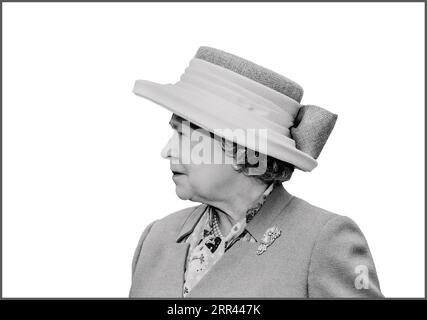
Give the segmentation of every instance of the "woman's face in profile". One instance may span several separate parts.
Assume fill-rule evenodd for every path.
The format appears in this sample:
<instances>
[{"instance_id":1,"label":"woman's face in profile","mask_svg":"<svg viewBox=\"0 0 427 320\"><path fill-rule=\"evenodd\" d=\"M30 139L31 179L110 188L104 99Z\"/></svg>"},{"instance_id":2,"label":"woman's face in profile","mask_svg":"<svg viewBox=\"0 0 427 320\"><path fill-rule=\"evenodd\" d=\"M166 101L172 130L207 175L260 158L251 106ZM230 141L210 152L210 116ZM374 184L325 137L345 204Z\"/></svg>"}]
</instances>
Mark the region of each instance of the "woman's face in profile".
<instances>
[{"instance_id":1,"label":"woman's face in profile","mask_svg":"<svg viewBox=\"0 0 427 320\"><path fill-rule=\"evenodd\" d=\"M194 127L187 121L174 114L171 119L170 124L174 131L172 136L162 150L162 157L170 160L170 168L173 174L172 178L176 186L176 193L178 197L184 200L189 200L200 202L222 200L227 197L229 188L239 173L234 170L232 166L232 160L223 150L219 141L212 138L206 130Z\"/></svg>"}]
</instances>

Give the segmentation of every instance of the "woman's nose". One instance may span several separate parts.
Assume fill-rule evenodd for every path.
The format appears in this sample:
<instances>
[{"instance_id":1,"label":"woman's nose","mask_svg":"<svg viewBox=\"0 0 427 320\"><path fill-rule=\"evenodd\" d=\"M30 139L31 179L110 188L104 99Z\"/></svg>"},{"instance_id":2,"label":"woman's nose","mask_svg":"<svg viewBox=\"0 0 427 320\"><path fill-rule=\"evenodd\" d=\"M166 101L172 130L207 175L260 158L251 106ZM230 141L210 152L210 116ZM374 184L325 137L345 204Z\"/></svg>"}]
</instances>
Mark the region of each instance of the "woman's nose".
<instances>
[{"instance_id":1,"label":"woman's nose","mask_svg":"<svg viewBox=\"0 0 427 320\"><path fill-rule=\"evenodd\" d=\"M161 157L165 159L168 159L171 155L171 148L170 143L172 138L170 138L168 142L166 144L161 151Z\"/></svg>"},{"instance_id":2,"label":"woman's nose","mask_svg":"<svg viewBox=\"0 0 427 320\"><path fill-rule=\"evenodd\" d=\"M176 141L177 135L175 132L174 134L168 141L161 151L161 157L165 159L167 159L171 157L178 157L178 155L176 149Z\"/></svg>"}]
</instances>

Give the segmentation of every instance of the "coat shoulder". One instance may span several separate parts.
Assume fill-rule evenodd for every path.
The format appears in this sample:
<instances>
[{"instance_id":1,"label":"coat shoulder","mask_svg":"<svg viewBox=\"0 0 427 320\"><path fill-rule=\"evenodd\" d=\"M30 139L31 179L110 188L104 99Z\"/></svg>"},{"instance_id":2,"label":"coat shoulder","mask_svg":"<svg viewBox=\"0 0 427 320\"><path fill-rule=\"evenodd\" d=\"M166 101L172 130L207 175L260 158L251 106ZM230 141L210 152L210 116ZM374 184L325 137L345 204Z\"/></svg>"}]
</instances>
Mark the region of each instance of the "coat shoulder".
<instances>
[{"instance_id":1,"label":"coat shoulder","mask_svg":"<svg viewBox=\"0 0 427 320\"><path fill-rule=\"evenodd\" d=\"M282 226L285 232L292 241L288 242L284 241L283 248L292 261L298 261L294 266L294 270L303 270L303 278L307 280L306 292L309 297L382 297L381 293L378 278L373 260L367 241L358 225L348 216L337 214L314 205L295 196L283 212L283 218ZM362 276L358 276L362 271L370 276L367 283Z\"/></svg>"},{"instance_id":2,"label":"coat shoulder","mask_svg":"<svg viewBox=\"0 0 427 320\"><path fill-rule=\"evenodd\" d=\"M345 217L341 215L319 207L314 205L309 202L298 197L294 196L288 207L285 211L292 212L291 216L295 219L302 225L309 225L311 229L316 229L320 230L328 221L334 218L341 217Z\"/></svg>"},{"instance_id":3,"label":"coat shoulder","mask_svg":"<svg viewBox=\"0 0 427 320\"><path fill-rule=\"evenodd\" d=\"M325 227L330 225L344 223L353 225L360 233L361 231L356 222L349 217L345 215L335 213L325 209L321 208L306 201L297 197L294 197L293 201L291 201L295 215L302 225L310 226L311 230L318 234L322 231L329 230Z\"/></svg>"},{"instance_id":4,"label":"coat shoulder","mask_svg":"<svg viewBox=\"0 0 427 320\"><path fill-rule=\"evenodd\" d=\"M282 211L277 222L278 227L298 246L295 249L299 256L309 259L317 241L327 225L332 221L341 220L340 217L345 218L342 215L335 213L312 204L294 195L292 199L289 203Z\"/></svg>"}]
</instances>

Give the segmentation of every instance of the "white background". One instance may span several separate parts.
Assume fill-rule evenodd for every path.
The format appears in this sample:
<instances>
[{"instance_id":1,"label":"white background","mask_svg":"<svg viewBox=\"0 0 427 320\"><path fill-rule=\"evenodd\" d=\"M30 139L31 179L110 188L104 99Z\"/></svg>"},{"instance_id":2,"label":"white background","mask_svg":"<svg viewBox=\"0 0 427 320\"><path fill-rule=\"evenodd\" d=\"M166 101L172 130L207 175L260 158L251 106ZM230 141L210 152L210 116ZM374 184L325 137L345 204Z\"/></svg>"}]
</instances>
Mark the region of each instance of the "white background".
<instances>
[{"instance_id":1,"label":"white background","mask_svg":"<svg viewBox=\"0 0 427 320\"><path fill-rule=\"evenodd\" d=\"M195 203L181 201L176 197L168 162L160 158L160 150L172 132L168 124L170 112L131 93L135 79L146 79L162 83L176 83L200 45L208 45L239 55L293 79L305 88L303 103L320 105L339 115L336 126L319 159L319 166L311 173L296 172L291 180L284 185L289 192L327 210L350 217L357 222L367 238L376 265L382 291L386 297L423 297L424 290L424 3L322 3L318 4L270 3L172 3L3 3L3 296L8 297L127 297L131 278L131 260L140 234L149 222Z\"/></svg>"}]
</instances>

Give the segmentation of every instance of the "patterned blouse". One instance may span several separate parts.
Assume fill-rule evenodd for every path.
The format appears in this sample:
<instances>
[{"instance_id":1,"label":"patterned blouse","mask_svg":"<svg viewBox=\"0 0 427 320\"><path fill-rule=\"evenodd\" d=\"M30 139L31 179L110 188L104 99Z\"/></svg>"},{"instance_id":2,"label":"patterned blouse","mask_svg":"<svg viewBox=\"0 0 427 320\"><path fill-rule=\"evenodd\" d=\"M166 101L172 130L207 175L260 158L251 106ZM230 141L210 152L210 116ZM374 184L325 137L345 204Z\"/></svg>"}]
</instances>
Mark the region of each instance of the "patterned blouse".
<instances>
[{"instance_id":1,"label":"patterned blouse","mask_svg":"<svg viewBox=\"0 0 427 320\"><path fill-rule=\"evenodd\" d=\"M231 230L227 236L223 236L219 230L218 221L218 215L214 207L208 206L205 212L193 231L187 238L185 242L190 244L189 252L187 258L184 279L183 294L184 298L190 291L210 269L234 243L241 239L242 241L257 242L245 228L247 223L256 215L264 203L267 197L274 188L275 184L272 182L258 200L256 206L247 210L245 217L234 225L232 226Z\"/></svg>"}]
</instances>

